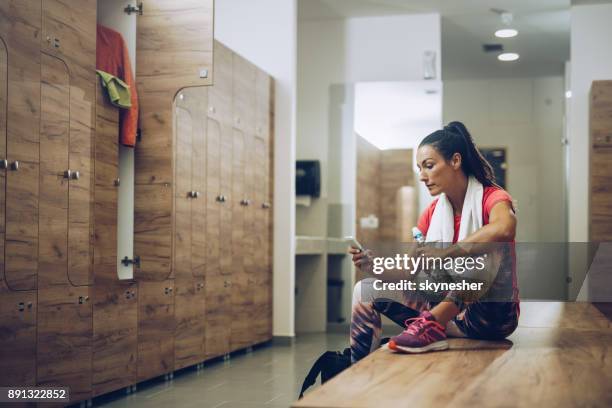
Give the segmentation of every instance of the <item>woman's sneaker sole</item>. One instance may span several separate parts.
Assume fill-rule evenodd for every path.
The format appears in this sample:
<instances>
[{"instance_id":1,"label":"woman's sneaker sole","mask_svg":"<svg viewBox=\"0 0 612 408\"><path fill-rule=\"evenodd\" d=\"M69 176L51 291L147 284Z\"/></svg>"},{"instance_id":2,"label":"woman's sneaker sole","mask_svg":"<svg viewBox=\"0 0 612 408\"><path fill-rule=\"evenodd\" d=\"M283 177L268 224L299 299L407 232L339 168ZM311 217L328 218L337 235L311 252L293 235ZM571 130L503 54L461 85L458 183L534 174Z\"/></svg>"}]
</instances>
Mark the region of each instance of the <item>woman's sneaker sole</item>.
<instances>
[{"instance_id":1,"label":"woman's sneaker sole","mask_svg":"<svg viewBox=\"0 0 612 408\"><path fill-rule=\"evenodd\" d=\"M390 340L388 344L388 348L395 351L406 353L414 354L427 352L432 351L440 351L445 350L449 348L448 342L445 340L432 343L425 346L416 348L397 345L394 341Z\"/></svg>"}]
</instances>

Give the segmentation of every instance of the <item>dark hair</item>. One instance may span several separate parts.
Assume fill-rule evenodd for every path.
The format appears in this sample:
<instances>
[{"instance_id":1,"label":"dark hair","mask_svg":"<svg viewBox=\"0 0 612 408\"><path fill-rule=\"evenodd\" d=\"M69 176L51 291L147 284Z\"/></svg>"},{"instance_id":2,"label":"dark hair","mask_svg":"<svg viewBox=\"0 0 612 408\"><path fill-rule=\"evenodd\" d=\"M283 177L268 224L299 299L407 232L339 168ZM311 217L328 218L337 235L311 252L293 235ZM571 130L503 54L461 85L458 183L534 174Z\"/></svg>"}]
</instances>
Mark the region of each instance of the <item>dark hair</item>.
<instances>
[{"instance_id":1,"label":"dark hair","mask_svg":"<svg viewBox=\"0 0 612 408\"><path fill-rule=\"evenodd\" d=\"M468 177L472 175L481 183L485 186L497 186L494 174L492 167L475 145L471 136L464 124L457 121L453 121L443 128L432 133L425 137L419 145L419 148L425 145L430 145L440 152L443 157L449 162L455 153L460 153L462 160L462 170Z\"/></svg>"}]
</instances>

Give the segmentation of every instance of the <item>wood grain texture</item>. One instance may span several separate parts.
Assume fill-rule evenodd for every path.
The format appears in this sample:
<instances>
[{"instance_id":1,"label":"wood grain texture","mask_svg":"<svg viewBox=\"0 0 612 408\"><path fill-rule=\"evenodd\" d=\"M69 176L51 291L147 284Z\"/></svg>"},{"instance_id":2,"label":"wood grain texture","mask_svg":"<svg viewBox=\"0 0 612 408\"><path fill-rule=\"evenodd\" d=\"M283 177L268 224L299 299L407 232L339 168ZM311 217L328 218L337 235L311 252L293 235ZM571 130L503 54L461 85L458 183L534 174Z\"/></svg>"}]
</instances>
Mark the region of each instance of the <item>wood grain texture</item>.
<instances>
[{"instance_id":1,"label":"wood grain texture","mask_svg":"<svg viewBox=\"0 0 612 408\"><path fill-rule=\"evenodd\" d=\"M594 81L591 88L590 103L590 130L591 146L590 153L591 157L590 164L590 209L589 213L590 223L590 241L612 241L612 81Z\"/></svg>"},{"instance_id":2,"label":"wood grain texture","mask_svg":"<svg viewBox=\"0 0 612 408\"><path fill-rule=\"evenodd\" d=\"M138 381L149 379L172 371L174 367L174 338L175 330L174 307L174 280L168 280L160 282L139 282L138 287L138 367Z\"/></svg>"},{"instance_id":3,"label":"wood grain texture","mask_svg":"<svg viewBox=\"0 0 612 408\"><path fill-rule=\"evenodd\" d=\"M295 403L294 407L368 407L385 405L404 406L512 406L516 407L547 406L567 407L578 406L609 406L612 402L612 391L609 386L612 376L612 360L608 358L612 335L612 326L609 320L590 304L537 302L523 308L519 327L507 342L491 342L467 339L451 339L449 351L414 355L395 354L386 349L380 349Z\"/></svg>"},{"instance_id":4,"label":"wood grain texture","mask_svg":"<svg viewBox=\"0 0 612 408\"><path fill-rule=\"evenodd\" d=\"M41 386L69 386L71 402L87 399L91 397L92 347L92 306L89 287L75 287L68 284L57 284L52 286L39 288L38 293L37 340L37 384Z\"/></svg>"},{"instance_id":5,"label":"wood grain texture","mask_svg":"<svg viewBox=\"0 0 612 408\"><path fill-rule=\"evenodd\" d=\"M38 195L39 161L40 77L41 73L40 58L41 2L33 0L11 0L0 2L0 36L7 50L7 103L6 156L10 163L19 162L19 171L6 171L5 234L5 279L9 288L15 290L35 290L37 283L38 257Z\"/></svg>"},{"instance_id":6,"label":"wood grain texture","mask_svg":"<svg viewBox=\"0 0 612 408\"><path fill-rule=\"evenodd\" d=\"M135 271L135 276L141 280L158 281L173 277L171 268L172 244L173 201L171 191L173 182L173 99L181 88L212 84L213 24L213 0L184 0L169 2L162 0L148 0L143 3L146 12L137 19L137 53L136 76L140 99L142 140L138 145L135 155L135 253L141 257L141 267ZM208 71L208 77L200 78L200 72L204 69Z\"/></svg>"}]
</instances>

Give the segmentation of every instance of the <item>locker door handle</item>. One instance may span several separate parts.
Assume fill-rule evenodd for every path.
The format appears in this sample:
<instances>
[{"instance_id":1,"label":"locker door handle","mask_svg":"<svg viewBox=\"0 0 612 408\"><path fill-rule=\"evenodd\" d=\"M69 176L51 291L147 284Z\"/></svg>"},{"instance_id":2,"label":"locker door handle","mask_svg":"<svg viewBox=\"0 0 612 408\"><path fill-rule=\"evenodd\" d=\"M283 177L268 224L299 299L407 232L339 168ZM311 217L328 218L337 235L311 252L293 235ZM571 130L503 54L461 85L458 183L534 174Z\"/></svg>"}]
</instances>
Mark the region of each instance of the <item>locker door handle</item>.
<instances>
[{"instance_id":1,"label":"locker door handle","mask_svg":"<svg viewBox=\"0 0 612 408\"><path fill-rule=\"evenodd\" d=\"M80 176L80 172L78 171L73 171L72 173L72 177L70 177L74 180L79 180Z\"/></svg>"},{"instance_id":2,"label":"locker door handle","mask_svg":"<svg viewBox=\"0 0 612 408\"><path fill-rule=\"evenodd\" d=\"M216 198L218 202L226 202L226 197L223 195L218 195L220 196L216 196L218 197Z\"/></svg>"},{"instance_id":3,"label":"locker door handle","mask_svg":"<svg viewBox=\"0 0 612 408\"><path fill-rule=\"evenodd\" d=\"M267 209L270 208L270 203L266 202L264 202L263 204L262 202L262 207L263 209Z\"/></svg>"},{"instance_id":4,"label":"locker door handle","mask_svg":"<svg viewBox=\"0 0 612 408\"><path fill-rule=\"evenodd\" d=\"M17 161L15 161L11 163L11 170L16 171L19 169L19 162Z\"/></svg>"},{"instance_id":5,"label":"locker door handle","mask_svg":"<svg viewBox=\"0 0 612 408\"><path fill-rule=\"evenodd\" d=\"M248 199L244 199L242 200L241 200L240 204L243 206L249 206L251 201Z\"/></svg>"},{"instance_id":6,"label":"locker door handle","mask_svg":"<svg viewBox=\"0 0 612 408\"><path fill-rule=\"evenodd\" d=\"M200 192L196 191L192 191L188 192L188 197L193 198L197 198L195 199L199 198L200 194Z\"/></svg>"},{"instance_id":7,"label":"locker door handle","mask_svg":"<svg viewBox=\"0 0 612 408\"><path fill-rule=\"evenodd\" d=\"M72 177L72 171L69 169L68 169L64 171L63 177L66 179L71 179Z\"/></svg>"},{"instance_id":8,"label":"locker door handle","mask_svg":"<svg viewBox=\"0 0 612 408\"><path fill-rule=\"evenodd\" d=\"M8 167L8 161L7 159L3 159L1 160L0 161L0 169L7 169Z\"/></svg>"}]
</instances>

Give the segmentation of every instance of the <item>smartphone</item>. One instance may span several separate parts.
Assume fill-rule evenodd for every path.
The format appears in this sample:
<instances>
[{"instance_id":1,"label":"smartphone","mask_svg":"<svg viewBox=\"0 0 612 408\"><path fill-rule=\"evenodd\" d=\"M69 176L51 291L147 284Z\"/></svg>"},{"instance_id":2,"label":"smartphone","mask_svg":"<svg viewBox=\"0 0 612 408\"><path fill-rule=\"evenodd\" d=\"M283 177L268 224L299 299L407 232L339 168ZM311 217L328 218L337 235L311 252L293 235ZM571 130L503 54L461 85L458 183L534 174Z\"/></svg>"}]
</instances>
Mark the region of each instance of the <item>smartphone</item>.
<instances>
[{"instance_id":1,"label":"smartphone","mask_svg":"<svg viewBox=\"0 0 612 408\"><path fill-rule=\"evenodd\" d=\"M344 239L353 247L358 249L363 252L364 251L365 251L364 247L352 236L346 236Z\"/></svg>"}]
</instances>

